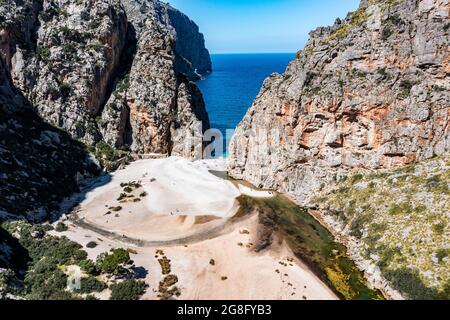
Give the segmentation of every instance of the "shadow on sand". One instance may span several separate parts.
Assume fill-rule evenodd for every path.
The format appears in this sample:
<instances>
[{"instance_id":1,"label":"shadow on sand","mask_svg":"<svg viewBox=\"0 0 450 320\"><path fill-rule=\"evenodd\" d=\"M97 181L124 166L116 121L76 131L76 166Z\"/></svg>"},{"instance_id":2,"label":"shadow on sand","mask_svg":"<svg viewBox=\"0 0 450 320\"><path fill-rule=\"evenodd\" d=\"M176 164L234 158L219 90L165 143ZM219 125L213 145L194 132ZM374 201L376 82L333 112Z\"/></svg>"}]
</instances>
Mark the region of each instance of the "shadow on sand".
<instances>
[{"instance_id":1,"label":"shadow on sand","mask_svg":"<svg viewBox=\"0 0 450 320\"><path fill-rule=\"evenodd\" d=\"M94 177L85 182L85 184L81 187L79 192L75 193L71 196L63 200L60 207L59 211L53 213L49 221L51 223L58 221L63 215L73 215L79 205L86 199L88 194L96 189L105 185L112 181L112 175L109 173L105 173L99 176Z\"/></svg>"}]
</instances>

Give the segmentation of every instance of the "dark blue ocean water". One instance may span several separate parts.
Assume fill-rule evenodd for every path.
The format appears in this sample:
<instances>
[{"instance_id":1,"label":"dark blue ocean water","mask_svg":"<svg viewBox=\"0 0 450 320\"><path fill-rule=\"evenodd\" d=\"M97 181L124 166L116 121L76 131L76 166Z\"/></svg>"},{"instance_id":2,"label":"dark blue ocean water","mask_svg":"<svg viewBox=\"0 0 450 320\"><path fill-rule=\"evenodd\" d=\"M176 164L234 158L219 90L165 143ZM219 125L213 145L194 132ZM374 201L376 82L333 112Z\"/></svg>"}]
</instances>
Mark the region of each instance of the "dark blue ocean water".
<instances>
[{"instance_id":1,"label":"dark blue ocean water","mask_svg":"<svg viewBox=\"0 0 450 320\"><path fill-rule=\"evenodd\" d=\"M235 129L246 113L260 90L264 80L271 74L275 72L282 73L284 72L289 62L295 57L295 53L281 54L215 54L211 55L213 66L213 72L204 79L197 83L203 94L209 115L212 128L219 129L225 137L226 129Z\"/></svg>"}]
</instances>

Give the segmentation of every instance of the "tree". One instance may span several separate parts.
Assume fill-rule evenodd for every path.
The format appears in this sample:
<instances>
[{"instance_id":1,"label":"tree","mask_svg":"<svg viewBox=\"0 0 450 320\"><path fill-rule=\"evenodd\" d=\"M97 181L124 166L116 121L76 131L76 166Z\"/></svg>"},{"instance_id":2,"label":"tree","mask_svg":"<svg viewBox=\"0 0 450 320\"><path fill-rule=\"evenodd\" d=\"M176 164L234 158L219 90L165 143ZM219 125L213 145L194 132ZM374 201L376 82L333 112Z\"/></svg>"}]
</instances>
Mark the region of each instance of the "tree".
<instances>
[{"instance_id":1,"label":"tree","mask_svg":"<svg viewBox=\"0 0 450 320\"><path fill-rule=\"evenodd\" d=\"M133 264L129 254L125 249L120 248L118 249L111 249L110 253L104 253L99 256L97 260L97 265L102 272L105 273L116 274L120 274L125 271L125 267Z\"/></svg>"},{"instance_id":2,"label":"tree","mask_svg":"<svg viewBox=\"0 0 450 320\"><path fill-rule=\"evenodd\" d=\"M60 232L64 232L68 230L68 228L64 223L60 222L58 222L55 228L55 231Z\"/></svg>"},{"instance_id":3,"label":"tree","mask_svg":"<svg viewBox=\"0 0 450 320\"><path fill-rule=\"evenodd\" d=\"M91 260L83 260L81 261L80 261L79 265L82 271L83 271L90 275L96 276L100 274L100 271L96 264Z\"/></svg>"},{"instance_id":4,"label":"tree","mask_svg":"<svg viewBox=\"0 0 450 320\"><path fill-rule=\"evenodd\" d=\"M141 296L145 293L147 286L144 281L128 280L115 284L110 285L111 295L110 300L139 300Z\"/></svg>"},{"instance_id":5,"label":"tree","mask_svg":"<svg viewBox=\"0 0 450 320\"><path fill-rule=\"evenodd\" d=\"M80 285L81 285L80 289L76 290L77 293L88 294L92 293L93 292L100 292L106 289L107 285L103 282L98 280L94 277L92 276L88 276L90 277L82 278L80 281Z\"/></svg>"}]
</instances>

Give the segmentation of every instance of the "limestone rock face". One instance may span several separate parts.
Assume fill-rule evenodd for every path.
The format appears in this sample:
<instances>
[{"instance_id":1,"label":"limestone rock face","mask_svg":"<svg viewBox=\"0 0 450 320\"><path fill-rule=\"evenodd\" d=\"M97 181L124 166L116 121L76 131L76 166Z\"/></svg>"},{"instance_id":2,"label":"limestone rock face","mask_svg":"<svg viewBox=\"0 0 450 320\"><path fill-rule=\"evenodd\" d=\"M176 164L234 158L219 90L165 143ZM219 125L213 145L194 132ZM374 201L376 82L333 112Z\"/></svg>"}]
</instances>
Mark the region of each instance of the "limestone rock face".
<instances>
[{"instance_id":1,"label":"limestone rock face","mask_svg":"<svg viewBox=\"0 0 450 320\"><path fill-rule=\"evenodd\" d=\"M134 153L143 154L156 153L160 154L183 155L189 158L198 158L202 156L202 133L209 128L209 120L201 94L194 83L189 80L189 76L194 79L193 75L194 70L180 67L179 60L188 61L183 54L205 52L204 43L191 43L196 47L177 52L178 43L191 40L176 32L171 23L168 12L174 10L167 6L154 1L124 1L125 7L130 16L135 35L135 45L134 52L130 53L132 60L129 71L118 83L110 99L106 104L102 114L101 126L103 135L107 142L118 147L124 144L128 145ZM191 32L195 33L202 37L198 32L198 28L193 23L184 28L193 28ZM195 60L188 65L201 67ZM206 63L210 62L209 54L205 55ZM189 139L189 136L201 137L199 139Z\"/></svg>"},{"instance_id":2,"label":"limestone rock face","mask_svg":"<svg viewBox=\"0 0 450 320\"><path fill-rule=\"evenodd\" d=\"M171 25L175 30L176 34L176 44L175 48L177 55L176 64L179 71L187 75L192 79L199 79L204 75L212 71L212 63L210 57L209 52L205 47L205 43L204 36L199 31L198 26L185 15L168 5L167 10L168 17Z\"/></svg>"},{"instance_id":3,"label":"limestone rock face","mask_svg":"<svg viewBox=\"0 0 450 320\"><path fill-rule=\"evenodd\" d=\"M68 134L51 126L38 117L26 98L11 84L5 64L0 60L0 216L0 220L16 216L21 216L33 221L39 221L47 218L50 213L58 209L60 201L78 190L83 180L99 173L100 168L84 149L82 144L71 139Z\"/></svg>"},{"instance_id":4,"label":"limestone rock face","mask_svg":"<svg viewBox=\"0 0 450 320\"><path fill-rule=\"evenodd\" d=\"M209 52L206 48L203 34L200 33L199 28L188 16L166 4L151 0L122 0L129 19L137 30L141 29L145 26L145 22L148 18L149 13L154 12L160 17L160 21L165 25L165 29L170 29L175 42L176 67L178 71L184 74L191 80L197 80L206 74L212 71L212 64Z\"/></svg>"},{"instance_id":5,"label":"limestone rock face","mask_svg":"<svg viewBox=\"0 0 450 320\"><path fill-rule=\"evenodd\" d=\"M442 154L450 149L450 105L449 0L412 0L390 1L372 1L363 1L357 11L348 15L344 22L338 19L333 27L319 28L310 34L310 39L306 46L290 64L283 75L275 74L266 80L258 97L239 126L230 147L230 174L236 178L247 180L260 187L277 189L292 194L300 204L309 204L311 196L326 185L332 183L351 170L379 169L400 166Z\"/></svg>"},{"instance_id":6,"label":"limestone rock face","mask_svg":"<svg viewBox=\"0 0 450 320\"><path fill-rule=\"evenodd\" d=\"M209 54L197 26L181 13L157 1L146 1L92 0L25 1L7 0L0 5L0 53L11 75L13 83L33 105L44 120L70 133L72 137L90 145L105 142L114 148L129 149L136 153L159 153L170 154L175 147L172 135L176 128L190 130L191 124L201 122L203 131L210 126L201 96L188 79L194 80L211 69ZM189 108L192 118L187 122L178 113L178 88L189 88ZM181 107L187 113L185 104Z\"/></svg>"},{"instance_id":7,"label":"limestone rock face","mask_svg":"<svg viewBox=\"0 0 450 320\"><path fill-rule=\"evenodd\" d=\"M73 137L92 144L101 139L95 120L106 96L109 83L117 66L125 40L127 22L125 13L119 1L82 1L60 0L58 1L5 1L12 5L15 16L9 28L10 50L6 57L11 68L11 76L16 87L22 91L46 121L69 132ZM23 22L19 23L22 17L21 11L27 12ZM24 31L20 25L27 26ZM2 5L0 11L7 8Z\"/></svg>"}]
</instances>

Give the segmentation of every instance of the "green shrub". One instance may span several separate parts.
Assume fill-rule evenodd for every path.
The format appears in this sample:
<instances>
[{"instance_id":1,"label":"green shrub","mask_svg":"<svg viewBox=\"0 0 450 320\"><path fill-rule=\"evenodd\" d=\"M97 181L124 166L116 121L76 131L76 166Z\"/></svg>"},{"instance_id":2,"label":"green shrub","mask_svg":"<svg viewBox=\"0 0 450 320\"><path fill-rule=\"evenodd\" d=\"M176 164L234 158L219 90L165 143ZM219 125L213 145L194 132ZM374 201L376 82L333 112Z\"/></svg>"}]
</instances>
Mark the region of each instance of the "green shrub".
<instances>
[{"instance_id":1,"label":"green shrub","mask_svg":"<svg viewBox=\"0 0 450 320\"><path fill-rule=\"evenodd\" d=\"M61 48L65 55L69 57L69 58L71 57L77 53L77 49L75 45L71 43L66 43L68 44L63 44Z\"/></svg>"},{"instance_id":2,"label":"green shrub","mask_svg":"<svg viewBox=\"0 0 450 320\"><path fill-rule=\"evenodd\" d=\"M19 233L20 238L19 241L22 246L27 250L33 264L41 260L46 257L51 258L59 265L66 265L75 264L87 258L87 253L82 250L82 246L64 237L60 238L46 235L43 239L38 241L31 236L31 233L38 230L43 231L42 227L33 226L25 224L26 225L21 226Z\"/></svg>"},{"instance_id":3,"label":"green shrub","mask_svg":"<svg viewBox=\"0 0 450 320\"><path fill-rule=\"evenodd\" d=\"M391 284L394 288L398 290L408 298L414 300L430 300L438 298L439 293L435 290L426 286L421 279L418 271L407 268L401 268L403 269L389 270L385 273L385 277Z\"/></svg>"},{"instance_id":4,"label":"green shrub","mask_svg":"<svg viewBox=\"0 0 450 320\"><path fill-rule=\"evenodd\" d=\"M394 215L406 214L410 214L413 209L411 205L410 201L404 201L403 203L397 204L392 205L388 210L389 215L396 216Z\"/></svg>"},{"instance_id":5,"label":"green shrub","mask_svg":"<svg viewBox=\"0 0 450 320\"><path fill-rule=\"evenodd\" d=\"M61 83L59 88L61 95L64 98L62 99L66 99L71 95L72 91L72 87L69 84L65 83Z\"/></svg>"},{"instance_id":6,"label":"green shrub","mask_svg":"<svg viewBox=\"0 0 450 320\"><path fill-rule=\"evenodd\" d=\"M332 40L343 38L348 35L348 34L351 30L360 26L366 22L368 17L365 11L365 9L358 9L358 10L352 13L350 17L350 21L349 21L345 23L332 33L329 36L327 40L330 41L334 41Z\"/></svg>"},{"instance_id":7,"label":"green shrub","mask_svg":"<svg viewBox=\"0 0 450 320\"><path fill-rule=\"evenodd\" d=\"M352 176L350 181L351 181L352 184L354 184L362 180L364 176L361 174L356 174Z\"/></svg>"},{"instance_id":8,"label":"green shrub","mask_svg":"<svg viewBox=\"0 0 450 320\"><path fill-rule=\"evenodd\" d=\"M445 225L442 223L437 224L433 225L432 230L433 228L433 232L434 232L438 235L443 235L445 230Z\"/></svg>"},{"instance_id":9,"label":"green shrub","mask_svg":"<svg viewBox=\"0 0 450 320\"><path fill-rule=\"evenodd\" d=\"M111 295L110 300L139 300L141 296L145 293L147 286L143 281L130 280L126 280L120 283L110 285Z\"/></svg>"},{"instance_id":10,"label":"green shrub","mask_svg":"<svg viewBox=\"0 0 450 320\"><path fill-rule=\"evenodd\" d=\"M42 47L38 47L37 51L37 55L40 60L44 61L48 61L50 57L51 53L49 48Z\"/></svg>"},{"instance_id":11,"label":"green shrub","mask_svg":"<svg viewBox=\"0 0 450 320\"><path fill-rule=\"evenodd\" d=\"M26 274L24 281L24 292L27 298L41 300L54 300L61 296L67 285L67 276L58 267L58 260L51 258L45 257L34 264L32 269Z\"/></svg>"},{"instance_id":12,"label":"green shrub","mask_svg":"<svg viewBox=\"0 0 450 320\"><path fill-rule=\"evenodd\" d=\"M383 28L382 33L382 38L383 40L387 40L393 33L393 32L390 26L387 26Z\"/></svg>"},{"instance_id":13,"label":"green shrub","mask_svg":"<svg viewBox=\"0 0 450 320\"><path fill-rule=\"evenodd\" d=\"M44 234L50 227L47 225L33 225L23 222L18 223L11 223L6 226L8 232L18 234L18 241L21 247L26 251L28 264L24 277L23 286L19 295L29 299L48 300L57 300L78 299L78 296L66 291L67 283L67 277L61 269L61 266L76 265L87 258L87 253L82 250L82 246L64 237L54 237ZM37 240L31 235L37 231L45 235Z\"/></svg>"},{"instance_id":14,"label":"green shrub","mask_svg":"<svg viewBox=\"0 0 450 320\"><path fill-rule=\"evenodd\" d=\"M450 23L448 22L444 24L443 27L444 31L448 31L450 27Z\"/></svg>"},{"instance_id":15,"label":"green shrub","mask_svg":"<svg viewBox=\"0 0 450 320\"><path fill-rule=\"evenodd\" d=\"M128 186L123 189L123 190L128 193L130 193L134 190L130 187Z\"/></svg>"},{"instance_id":16,"label":"green shrub","mask_svg":"<svg viewBox=\"0 0 450 320\"><path fill-rule=\"evenodd\" d=\"M86 146L87 151L93 153L96 158L101 162L102 166L107 167L112 163L120 159L125 157L127 154L127 152L119 150L113 148L105 142L102 141L98 143L93 147L91 146Z\"/></svg>"},{"instance_id":17,"label":"green shrub","mask_svg":"<svg viewBox=\"0 0 450 320\"><path fill-rule=\"evenodd\" d=\"M130 85L130 77L128 73L119 83L118 83L116 87L116 91L117 93L121 93L127 91L129 89Z\"/></svg>"},{"instance_id":18,"label":"green shrub","mask_svg":"<svg viewBox=\"0 0 450 320\"><path fill-rule=\"evenodd\" d=\"M82 271L86 272L87 274L95 276L100 274L100 271L96 264L91 260L82 260L78 264Z\"/></svg>"},{"instance_id":19,"label":"green shrub","mask_svg":"<svg viewBox=\"0 0 450 320\"><path fill-rule=\"evenodd\" d=\"M350 227L351 231L351 235L355 237L360 239L361 238L363 234L362 232L365 227L369 225L370 225L371 217L369 214L368 214L363 213L359 214L353 219Z\"/></svg>"},{"instance_id":20,"label":"green shrub","mask_svg":"<svg viewBox=\"0 0 450 320\"><path fill-rule=\"evenodd\" d=\"M118 196L117 201L121 201L127 198L129 196L127 194L123 193L121 193L119 197Z\"/></svg>"},{"instance_id":21,"label":"green shrub","mask_svg":"<svg viewBox=\"0 0 450 320\"><path fill-rule=\"evenodd\" d=\"M64 223L60 222L58 222L55 228L55 231L60 232L64 232L68 230L68 228Z\"/></svg>"},{"instance_id":22,"label":"green shrub","mask_svg":"<svg viewBox=\"0 0 450 320\"><path fill-rule=\"evenodd\" d=\"M314 80L314 79L317 75L316 73L312 72L307 72L306 77L304 82L304 86L307 87L311 86Z\"/></svg>"},{"instance_id":23,"label":"green shrub","mask_svg":"<svg viewBox=\"0 0 450 320\"><path fill-rule=\"evenodd\" d=\"M94 276L90 276L86 278L82 278L80 281L80 289L76 290L77 293L88 294L94 292L101 292L107 288L108 287L104 282L97 280Z\"/></svg>"},{"instance_id":24,"label":"green shrub","mask_svg":"<svg viewBox=\"0 0 450 320\"><path fill-rule=\"evenodd\" d=\"M123 272L125 266L132 264L128 251L124 249L121 248L117 249L111 249L110 253L104 253L100 255L97 259L97 265L102 272L106 273L115 274L119 274Z\"/></svg>"},{"instance_id":25,"label":"green shrub","mask_svg":"<svg viewBox=\"0 0 450 320\"><path fill-rule=\"evenodd\" d=\"M400 92L399 97L404 99L408 97L409 97L412 88L415 84L415 82L408 80L402 80L400 83L399 87L401 91Z\"/></svg>"},{"instance_id":26,"label":"green shrub","mask_svg":"<svg viewBox=\"0 0 450 320\"><path fill-rule=\"evenodd\" d=\"M88 248L92 248L90 249L97 247L97 243L93 241L89 241L91 242L87 243L86 247Z\"/></svg>"},{"instance_id":27,"label":"green shrub","mask_svg":"<svg viewBox=\"0 0 450 320\"><path fill-rule=\"evenodd\" d=\"M442 175L436 175L431 177L426 180L426 187L429 192L432 192L436 194L449 194L449 190L447 181L440 176Z\"/></svg>"},{"instance_id":28,"label":"green shrub","mask_svg":"<svg viewBox=\"0 0 450 320\"><path fill-rule=\"evenodd\" d=\"M436 252L436 256L440 264L441 263L442 263L444 259L448 257L450 253L450 249L440 249Z\"/></svg>"}]
</instances>

